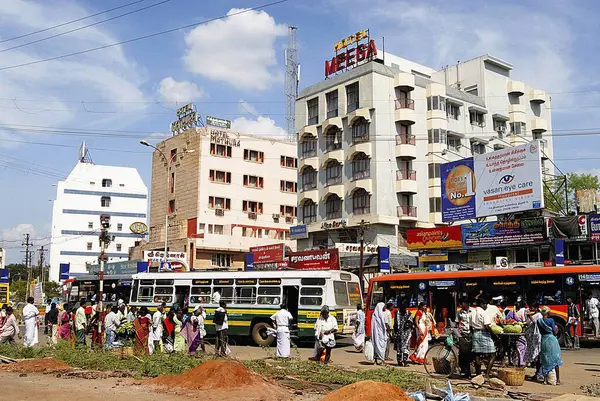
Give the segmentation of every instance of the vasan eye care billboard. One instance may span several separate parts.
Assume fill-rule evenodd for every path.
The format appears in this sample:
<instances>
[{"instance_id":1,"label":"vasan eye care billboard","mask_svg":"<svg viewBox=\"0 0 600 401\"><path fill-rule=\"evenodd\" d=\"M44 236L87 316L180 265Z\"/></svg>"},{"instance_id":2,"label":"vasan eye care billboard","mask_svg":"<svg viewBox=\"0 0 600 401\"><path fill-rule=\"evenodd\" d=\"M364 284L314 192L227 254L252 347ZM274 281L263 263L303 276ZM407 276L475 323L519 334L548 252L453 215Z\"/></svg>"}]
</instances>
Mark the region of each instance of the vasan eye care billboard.
<instances>
[{"instance_id":1,"label":"vasan eye care billboard","mask_svg":"<svg viewBox=\"0 0 600 401\"><path fill-rule=\"evenodd\" d=\"M543 191L540 144L537 140L526 144L480 155L450 163L442 164L441 169L442 201L442 221L452 221L510 213L543 208Z\"/></svg>"}]
</instances>

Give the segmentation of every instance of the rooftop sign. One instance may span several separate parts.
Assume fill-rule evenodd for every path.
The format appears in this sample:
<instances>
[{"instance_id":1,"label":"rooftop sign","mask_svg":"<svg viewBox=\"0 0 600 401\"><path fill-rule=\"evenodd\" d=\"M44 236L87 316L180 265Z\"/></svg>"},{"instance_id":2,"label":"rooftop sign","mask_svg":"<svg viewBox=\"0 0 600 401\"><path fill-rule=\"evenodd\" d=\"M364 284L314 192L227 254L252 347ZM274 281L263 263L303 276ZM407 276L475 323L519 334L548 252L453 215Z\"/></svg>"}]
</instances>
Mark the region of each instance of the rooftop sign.
<instances>
[{"instance_id":1,"label":"rooftop sign","mask_svg":"<svg viewBox=\"0 0 600 401\"><path fill-rule=\"evenodd\" d=\"M177 120L171 124L170 128L173 135L181 133L190 128L197 126L198 122L198 118L195 106L192 102L176 110Z\"/></svg>"},{"instance_id":2,"label":"rooftop sign","mask_svg":"<svg viewBox=\"0 0 600 401\"><path fill-rule=\"evenodd\" d=\"M377 49L374 40L370 40L369 30L367 29L355 33L342 40L335 43L334 46L335 55L332 59L325 62L325 77L328 78L329 76L341 71L345 71L354 67L364 62L371 61L377 54ZM355 47L349 47L355 44Z\"/></svg>"}]
</instances>

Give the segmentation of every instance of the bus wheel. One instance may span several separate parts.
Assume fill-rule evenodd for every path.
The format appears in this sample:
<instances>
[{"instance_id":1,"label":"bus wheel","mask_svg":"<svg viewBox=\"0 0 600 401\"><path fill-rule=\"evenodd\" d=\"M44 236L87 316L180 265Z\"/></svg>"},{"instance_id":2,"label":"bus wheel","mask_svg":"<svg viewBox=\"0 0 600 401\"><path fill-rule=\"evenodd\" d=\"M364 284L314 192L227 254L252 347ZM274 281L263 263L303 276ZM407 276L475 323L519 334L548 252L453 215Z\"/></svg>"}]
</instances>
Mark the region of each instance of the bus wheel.
<instances>
[{"instance_id":1,"label":"bus wheel","mask_svg":"<svg viewBox=\"0 0 600 401\"><path fill-rule=\"evenodd\" d=\"M269 323L263 322L259 322L253 325L252 332L252 338L255 343L260 346L270 346L274 341L274 337L267 335L267 329L274 327Z\"/></svg>"}]
</instances>

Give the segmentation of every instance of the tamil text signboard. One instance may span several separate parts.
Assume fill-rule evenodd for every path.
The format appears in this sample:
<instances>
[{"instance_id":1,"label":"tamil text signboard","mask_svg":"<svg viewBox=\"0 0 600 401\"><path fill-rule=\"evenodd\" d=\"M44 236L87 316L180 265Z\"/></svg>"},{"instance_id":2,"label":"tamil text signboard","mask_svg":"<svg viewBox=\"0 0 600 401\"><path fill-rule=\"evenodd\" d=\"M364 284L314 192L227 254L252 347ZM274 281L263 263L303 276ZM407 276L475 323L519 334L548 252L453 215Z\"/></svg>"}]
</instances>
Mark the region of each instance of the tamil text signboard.
<instances>
[{"instance_id":1,"label":"tamil text signboard","mask_svg":"<svg viewBox=\"0 0 600 401\"><path fill-rule=\"evenodd\" d=\"M271 244L262 246L252 247L248 250L254 255L253 261L256 269L256 264L273 263L282 262L285 257L285 244Z\"/></svg>"},{"instance_id":2,"label":"tamil text signboard","mask_svg":"<svg viewBox=\"0 0 600 401\"><path fill-rule=\"evenodd\" d=\"M508 148L441 165L442 205L442 221L451 221L511 213L543 208L543 191L540 144L536 139L528 144Z\"/></svg>"},{"instance_id":3,"label":"tamil text signboard","mask_svg":"<svg viewBox=\"0 0 600 401\"><path fill-rule=\"evenodd\" d=\"M461 226L462 233L463 247L467 249L493 247L505 247L540 243L545 241L545 223L543 218L531 218L529 219L514 219L491 222L485 222L465 224Z\"/></svg>"},{"instance_id":4,"label":"tamil text signboard","mask_svg":"<svg viewBox=\"0 0 600 401\"><path fill-rule=\"evenodd\" d=\"M289 268L295 270L339 270L339 254L337 249L326 249L324 250L315 250L292 252L288 254L289 260Z\"/></svg>"},{"instance_id":5,"label":"tamil text signboard","mask_svg":"<svg viewBox=\"0 0 600 401\"><path fill-rule=\"evenodd\" d=\"M442 227L425 229L407 229L407 242L408 249L414 250L423 249L437 249L458 248L462 247L461 230L461 226L450 226L446 227Z\"/></svg>"}]
</instances>

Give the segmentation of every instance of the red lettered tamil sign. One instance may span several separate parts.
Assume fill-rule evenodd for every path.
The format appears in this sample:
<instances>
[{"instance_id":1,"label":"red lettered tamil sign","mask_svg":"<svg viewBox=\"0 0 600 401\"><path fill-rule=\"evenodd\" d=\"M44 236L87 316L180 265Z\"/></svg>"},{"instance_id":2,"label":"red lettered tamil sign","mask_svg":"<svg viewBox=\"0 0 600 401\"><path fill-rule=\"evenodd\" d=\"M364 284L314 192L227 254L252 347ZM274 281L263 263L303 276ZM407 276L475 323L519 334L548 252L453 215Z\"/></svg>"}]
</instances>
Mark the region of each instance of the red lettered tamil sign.
<instances>
[{"instance_id":1,"label":"red lettered tamil sign","mask_svg":"<svg viewBox=\"0 0 600 401\"><path fill-rule=\"evenodd\" d=\"M288 268L298 270L339 270L339 258L338 249L327 249L323 250L313 250L288 253L289 261Z\"/></svg>"},{"instance_id":2,"label":"red lettered tamil sign","mask_svg":"<svg viewBox=\"0 0 600 401\"><path fill-rule=\"evenodd\" d=\"M457 248L462 247L461 226L449 226L445 227L442 227L426 229L411 229L407 230L407 240L409 249L434 249Z\"/></svg>"},{"instance_id":3,"label":"red lettered tamil sign","mask_svg":"<svg viewBox=\"0 0 600 401\"><path fill-rule=\"evenodd\" d=\"M252 247L248 250L254 255L254 264L268 263L281 262L284 260L285 244L272 244L270 245Z\"/></svg>"}]
</instances>

